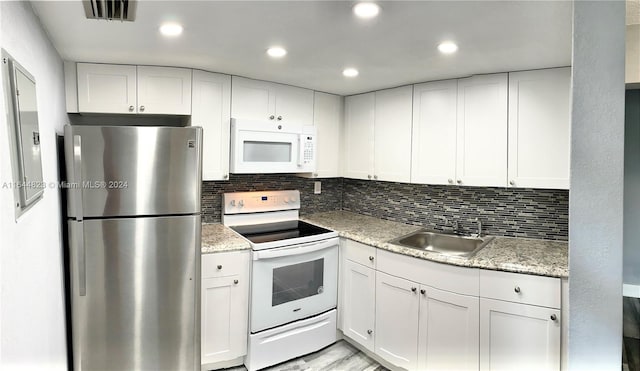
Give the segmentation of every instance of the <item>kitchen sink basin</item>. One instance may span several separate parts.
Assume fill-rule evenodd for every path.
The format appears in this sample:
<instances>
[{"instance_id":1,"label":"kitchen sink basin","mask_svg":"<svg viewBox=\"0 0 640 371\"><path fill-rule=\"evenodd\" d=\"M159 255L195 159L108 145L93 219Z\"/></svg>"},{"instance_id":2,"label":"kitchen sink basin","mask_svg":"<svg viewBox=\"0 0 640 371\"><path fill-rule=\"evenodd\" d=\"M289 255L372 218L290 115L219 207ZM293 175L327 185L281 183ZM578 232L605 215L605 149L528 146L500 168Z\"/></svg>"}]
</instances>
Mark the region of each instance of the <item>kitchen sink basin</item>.
<instances>
[{"instance_id":1,"label":"kitchen sink basin","mask_svg":"<svg viewBox=\"0 0 640 371\"><path fill-rule=\"evenodd\" d=\"M465 257L471 257L491 241L494 237L471 237L424 230L419 230L410 234L389 241L390 243L418 250L434 252L450 256Z\"/></svg>"}]
</instances>

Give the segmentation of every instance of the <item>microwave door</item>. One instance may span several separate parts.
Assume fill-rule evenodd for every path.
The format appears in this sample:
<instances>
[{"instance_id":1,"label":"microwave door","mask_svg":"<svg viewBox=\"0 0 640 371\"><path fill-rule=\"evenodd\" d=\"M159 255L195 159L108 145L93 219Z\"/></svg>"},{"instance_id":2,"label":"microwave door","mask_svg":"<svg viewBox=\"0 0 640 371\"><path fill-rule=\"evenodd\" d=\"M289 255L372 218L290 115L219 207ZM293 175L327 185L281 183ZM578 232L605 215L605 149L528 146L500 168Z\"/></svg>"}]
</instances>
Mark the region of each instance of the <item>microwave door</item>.
<instances>
[{"instance_id":1,"label":"microwave door","mask_svg":"<svg viewBox=\"0 0 640 371\"><path fill-rule=\"evenodd\" d=\"M280 133L253 131L240 131L235 139L232 163L232 173L284 173L297 172L298 164L299 139L297 134L289 133Z\"/></svg>"}]
</instances>

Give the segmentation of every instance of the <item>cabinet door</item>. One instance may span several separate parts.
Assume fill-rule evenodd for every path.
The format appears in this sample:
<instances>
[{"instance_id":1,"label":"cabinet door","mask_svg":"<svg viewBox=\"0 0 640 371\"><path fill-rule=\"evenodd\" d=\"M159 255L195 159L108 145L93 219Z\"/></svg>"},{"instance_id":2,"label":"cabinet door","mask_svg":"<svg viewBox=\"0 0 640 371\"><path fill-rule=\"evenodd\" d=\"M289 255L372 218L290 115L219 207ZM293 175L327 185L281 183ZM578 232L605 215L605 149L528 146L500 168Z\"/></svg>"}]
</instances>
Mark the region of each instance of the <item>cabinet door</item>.
<instances>
[{"instance_id":1,"label":"cabinet door","mask_svg":"<svg viewBox=\"0 0 640 371\"><path fill-rule=\"evenodd\" d=\"M561 334L560 311L555 309L481 298L480 303L480 371L515 370L560 370L560 339Z\"/></svg>"},{"instance_id":2,"label":"cabinet door","mask_svg":"<svg viewBox=\"0 0 640 371\"><path fill-rule=\"evenodd\" d=\"M275 108L276 120L297 125L312 125L314 121L314 93L312 90L278 84L273 84L275 91Z\"/></svg>"},{"instance_id":3,"label":"cabinet door","mask_svg":"<svg viewBox=\"0 0 640 371\"><path fill-rule=\"evenodd\" d=\"M343 331L344 335L360 344L370 351L374 351L374 333L375 317L374 313L375 309L375 270L363 266L346 259L343 270L342 305L341 311L342 315Z\"/></svg>"},{"instance_id":4,"label":"cabinet door","mask_svg":"<svg viewBox=\"0 0 640 371\"><path fill-rule=\"evenodd\" d=\"M363 94L345 97L345 132L344 147L345 159L344 176L348 178L361 179L372 179L373 171L373 155L374 139L373 135L374 125L374 108L375 98L374 93Z\"/></svg>"},{"instance_id":5,"label":"cabinet door","mask_svg":"<svg viewBox=\"0 0 640 371\"><path fill-rule=\"evenodd\" d=\"M343 124L343 98L339 96L318 92L314 92L314 107L313 116L314 125L317 130L317 169L313 176L316 177L337 177L341 176L341 164L340 162L342 146L341 145Z\"/></svg>"},{"instance_id":6,"label":"cabinet door","mask_svg":"<svg viewBox=\"0 0 640 371\"><path fill-rule=\"evenodd\" d=\"M274 84L268 82L232 76L232 95L231 116L234 118L263 121L275 120L275 97Z\"/></svg>"},{"instance_id":7,"label":"cabinet door","mask_svg":"<svg viewBox=\"0 0 640 371\"><path fill-rule=\"evenodd\" d=\"M193 70L193 103L191 121L192 126L203 126L203 164L202 174L203 180L228 180L229 160L230 109L231 87L231 76L195 70Z\"/></svg>"},{"instance_id":8,"label":"cabinet door","mask_svg":"<svg viewBox=\"0 0 640 371\"><path fill-rule=\"evenodd\" d=\"M420 291L421 297L420 306L419 327L418 370L478 370L479 364L479 297L461 295L429 287L423 286Z\"/></svg>"},{"instance_id":9,"label":"cabinet door","mask_svg":"<svg viewBox=\"0 0 640 371\"><path fill-rule=\"evenodd\" d=\"M461 185L482 186L506 186L507 182L507 74L500 74L476 76L458 80L457 125L457 141L456 182Z\"/></svg>"},{"instance_id":10,"label":"cabinet door","mask_svg":"<svg viewBox=\"0 0 640 371\"><path fill-rule=\"evenodd\" d=\"M413 91L412 85L397 88L384 90L375 92L374 133L374 179L386 181L405 182L410 182L411 160L412 101Z\"/></svg>"},{"instance_id":11,"label":"cabinet door","mask_svg":"<svg viewBox=\"0 0 640 371\"><path fill-rule=\"evenodd\" d=\"M143 114L158 114L191 115L192 69L166 67L144 66L137 66L137 79L138 89L137 93L138 113Z\"/></svg>"},{"instance_id":12,"label":"cabinet door","mask_svg":"<svg viewBox=\"0 0 640 371\"><path fill-rule=\"evenodd\" d=\"M416 283L400 278L377 272L376 277L376 311L375 322L376 328L375 353L381 357L395 365L409 370L416 369L418 346L418 326L419 304L418 288Z\"/></svg>"},{"instance_id":13,"label":"cabinet door","mask_svg":"<svg viewBox=\"0 0 640 371\"><path fill-rule=\"evenodd\" d=\"M570 102L571 68L566 68L509 73L509 145L508 168L509 186L520 187L569 189L570 135Z\"/></svg>"},{"instance_id":14,"label":"cabinet door","mask_svg":"<svg viewBox=\"0 0 640 371\"><path fill-rule=\"evenodd\" d=\"M203 279L202 284L202 308L201 319L202 323L201 346L202 364L231 360L246 354L248 311L248 280L246 276L235 275L223 277Z\"/></svg>"},{"instance_id":15,"label":"cabinet door","mask_svg":"<svg viewBox=\"0 0 640 371\"><path fill-rule=\"evenodd\" d=\"M106 113L133 114L137 113L136 92L136 66L100 64L78 63L77 65L78 111L90 113Z\"/></svg>"},{"instance_id":16,"label":"cabinet door","mask_svg":"<svg viewBox=\"0 0 640 371\"><path fill-rule=\"evenodd\" d=\"M413 110L412 159L411 182L429 184L454 184L456 177L456 149L457 139L456 135L457 115L457 80L448 80L415 85L413 97Z\"/></svg>"}]
</instances>

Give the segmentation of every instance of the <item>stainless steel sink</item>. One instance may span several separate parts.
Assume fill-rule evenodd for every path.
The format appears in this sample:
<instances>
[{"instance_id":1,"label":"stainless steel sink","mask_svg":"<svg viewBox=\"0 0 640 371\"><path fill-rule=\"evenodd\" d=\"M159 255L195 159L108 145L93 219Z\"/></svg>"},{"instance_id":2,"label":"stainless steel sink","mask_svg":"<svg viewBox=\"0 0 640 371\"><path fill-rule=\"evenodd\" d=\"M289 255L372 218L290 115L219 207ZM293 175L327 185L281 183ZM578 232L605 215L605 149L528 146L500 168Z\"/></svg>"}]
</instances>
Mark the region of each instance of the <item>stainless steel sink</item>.
<instances>
[{"instance_id":1,"label":"stainless steel sink","mask_svg":"<svg viewBox=\"0 0 640 371\"><path fill-rule=\"evenodd\" d=\"M410 234L389 241L390 243L418 250L429 251L451 256L466 257L471 257L491 241L494 237L470 237L423 230L419 230Z\"/></svg>"}]
</instances>

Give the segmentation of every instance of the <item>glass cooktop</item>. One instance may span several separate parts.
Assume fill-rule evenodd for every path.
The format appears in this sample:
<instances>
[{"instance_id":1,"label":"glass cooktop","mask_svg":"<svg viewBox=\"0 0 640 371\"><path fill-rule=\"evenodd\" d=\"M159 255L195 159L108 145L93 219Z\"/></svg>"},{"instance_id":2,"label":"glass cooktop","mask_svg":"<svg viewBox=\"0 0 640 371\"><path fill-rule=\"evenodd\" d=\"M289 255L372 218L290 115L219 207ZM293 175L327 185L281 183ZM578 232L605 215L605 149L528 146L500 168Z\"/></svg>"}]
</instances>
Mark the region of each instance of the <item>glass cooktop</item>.
<instances>
[{"instance_id":1,"label":"glass cooktop","mask_svg":"<svg viewBox=\"0 0 640 371\"><path fill-rule=\"evenodd\" d=\"M290 239L319 235L327 233L332 233L332 231L321 227L298 220L292 220L283 222L269 223L241 226L235 226L229 227L255 244L278 241L284 241Z\"/></svg>"}]
</instances>

